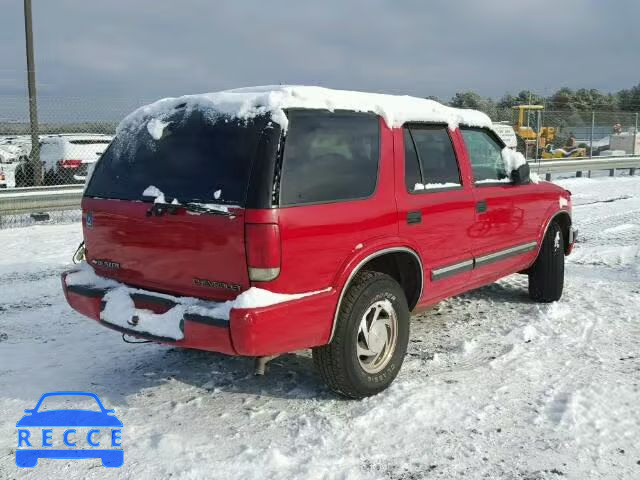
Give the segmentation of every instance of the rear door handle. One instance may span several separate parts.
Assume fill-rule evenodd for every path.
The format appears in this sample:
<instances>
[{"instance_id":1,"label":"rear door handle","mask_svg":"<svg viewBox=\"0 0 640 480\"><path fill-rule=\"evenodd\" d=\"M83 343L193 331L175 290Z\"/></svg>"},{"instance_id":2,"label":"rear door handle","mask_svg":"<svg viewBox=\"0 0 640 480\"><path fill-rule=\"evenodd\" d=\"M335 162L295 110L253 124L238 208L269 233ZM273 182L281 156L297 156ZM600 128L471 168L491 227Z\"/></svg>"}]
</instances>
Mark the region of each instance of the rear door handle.
<instances>
[{"instance_id":1,"label":"rear door handle","mask_svg":"<svg viewBox=\"0 0 640 480\"><path fill-rule=\"evenodd\" d=\"M488 209L486 200L481 200L476 203L476 212L479 213L483 213L487 211L487 209Z\"/></svg>"},{"instance_id":2,"label":"rear door handle","mask_svg":"<svg viewBox=\"0 0 640 480\"><path fill-rule=\"evenodd\" d=\"M407 223L410 224L417 224L421 223L422 219L422 212L420 211L412 211L407 213Z\"/></svg>"}]
</instances>

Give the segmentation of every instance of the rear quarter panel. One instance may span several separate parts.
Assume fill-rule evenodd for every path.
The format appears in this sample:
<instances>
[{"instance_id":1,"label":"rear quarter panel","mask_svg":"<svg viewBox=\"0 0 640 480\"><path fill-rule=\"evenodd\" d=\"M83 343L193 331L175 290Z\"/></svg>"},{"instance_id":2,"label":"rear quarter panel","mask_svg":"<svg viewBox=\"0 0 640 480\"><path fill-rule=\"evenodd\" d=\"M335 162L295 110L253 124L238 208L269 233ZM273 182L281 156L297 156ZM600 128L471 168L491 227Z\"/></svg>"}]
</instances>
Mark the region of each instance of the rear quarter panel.
<instances>
[{"instance_id":1,"label":"rear quarter panel","mask_svg":"<svg viewBox=\"0 0 640 480\"><path fill-rule=\"evenodd\" d=\"M270 216L279 223L282 249L280 276L275 280L270 282L256 282L255 286L285 293L292 293L322 290L328 287L338 287L344 271L354 258L359 258L374 245L390 243L384 239L397 236L397 212L394 191L393 141L391 131L380 119L381 143L377 185L375 193L368 199L344 201L326 204L296 206L277 209L271 213L254 211L247 211L247 222L251 223L261 218L267 221Z\"/></svg>"}]
</instances>

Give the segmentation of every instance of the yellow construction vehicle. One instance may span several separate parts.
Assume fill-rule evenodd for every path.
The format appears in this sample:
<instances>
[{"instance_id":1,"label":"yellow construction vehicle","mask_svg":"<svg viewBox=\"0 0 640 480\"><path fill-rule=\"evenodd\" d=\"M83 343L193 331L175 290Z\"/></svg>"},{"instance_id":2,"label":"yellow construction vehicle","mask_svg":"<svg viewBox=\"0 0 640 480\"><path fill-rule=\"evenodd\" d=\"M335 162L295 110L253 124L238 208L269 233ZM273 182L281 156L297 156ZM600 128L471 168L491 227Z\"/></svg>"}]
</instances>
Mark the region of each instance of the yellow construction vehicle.
<instances>
[{"instance_id":1,"label":"yellow construction vehicle","mask_svg":"<svg viewBox=\"0 0 640 480\"><path fill-rule=\"evenodd\" d=\"M555 127L545 127L538 125L540 116L536 115L533 121L534 126L531 126L530 113L543 110L545 106L539 105L519 105L512 108L518 111L518 115L515 130L518 137L518 149L522 151L528 158L535 155L536 143L540 151L544 151L548 144L549 144L556 138L556 131Z\"/></svg>"},{"instance_id":2,"label":"yellow construction vehicle","mask_svg":"<svg viewBox=\"0 0 640 480\"><path fill-rule=\"evenodd\" d=\"M577 157L587 157L587 149L583 147L569 147L567 146L559 148L555 148L549 143L546 148L541 151L540 154L541 158L546 159L557 159Z\"/></svg>"},{"instance_id":3,"label":"yellow construction vehicle","mask_svg":"<svg viewBox=\"0 0 640 480\"><path fill-rule=\"evenodd\" d=\"M532 158L536 156L536 144L538 149L538 156L544 159L579 157L584 157L588 154L586 149L575 145L575 140L560 148L554 148L553 142L557 136L556 127L540 126L540 114L531 115L535 112L543 110L545 106L539 105L525 105L513 106L513 110L518 110L518 116L515 129L518 140L518 150L522 152L527 158Z\"/></svg>"}]
</instances>

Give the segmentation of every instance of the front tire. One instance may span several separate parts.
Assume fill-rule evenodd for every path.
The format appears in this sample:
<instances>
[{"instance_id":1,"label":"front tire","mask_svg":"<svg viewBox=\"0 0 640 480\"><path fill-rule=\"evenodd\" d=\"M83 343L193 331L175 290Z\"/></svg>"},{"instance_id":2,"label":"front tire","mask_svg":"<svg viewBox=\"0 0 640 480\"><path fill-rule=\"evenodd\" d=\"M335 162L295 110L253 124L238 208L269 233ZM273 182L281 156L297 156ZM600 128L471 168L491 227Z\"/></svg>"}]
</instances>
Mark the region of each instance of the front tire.
<instances>
[{"instance_id":1,"label":"front tire","mask_svg":"<svg viewBox=\"0 0 640 480\"><path fill-rule=\"evenodd\" d=\"M560 225L554 221L550 225L544 238L538 257L528 272L529 282L529 295L532 300L543 303L547 303L559 300L562 296L564 281L564 265L565 259L563 234Z\"/></svg>"},{"instance_id":2,"label":"front tire","mask_svg":"<svg viewBox=\"0 0 640 480\"><path fill-rule=\"evenodd\" d=\"M400 285L390 276L380 272L362 271L355 276L342 301L333 339L330 344L312 349L314 363L320 374L331 390L341 395L351 398L362 398L376 394L387 388L397 376L405 357L409 335L409 310L405 294Z\"/></svg>"}]
</instances>

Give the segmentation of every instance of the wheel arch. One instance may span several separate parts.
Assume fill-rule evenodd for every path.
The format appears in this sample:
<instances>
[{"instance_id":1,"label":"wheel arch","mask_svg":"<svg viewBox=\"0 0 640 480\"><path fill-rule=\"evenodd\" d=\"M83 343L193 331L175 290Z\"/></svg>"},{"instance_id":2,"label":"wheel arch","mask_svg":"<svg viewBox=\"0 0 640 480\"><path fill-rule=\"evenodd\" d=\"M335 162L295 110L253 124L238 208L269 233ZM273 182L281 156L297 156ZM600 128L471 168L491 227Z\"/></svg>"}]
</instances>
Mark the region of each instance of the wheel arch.
<instances>
[{"instance_id":1,"label":"wheel arch","mask_svg":"<svg viewBox=\"0 0 640 480\"><path fill-rule=\"evenodd\" d=\"M548 220L546 222L543 230L538 242L538 248L537 255L542 247L542 243L552 222L556 221L559 225L562 231L565 255L568 254L569 248L569 232L572 225L572 220L571 213L567 210L559 210L549 216Z\"/></svg>"},{"instance_id":2,"label":"wheel arch","mask_svg":"<svg viewBox=\"0 0 640 480\"><path fill-rule=\"evenodd\" d=\"M405 293L410 312L414 309L422 295L424 287L424 268L420 256L414 249L404 246L396 246L378 249L363 257L350 271L345 282L343 283L335 310L328 344L333 339L342 302L345 294L357 273L366 269L377 271L388 274L398 281Z\"/></svg>"}]
</instances>

